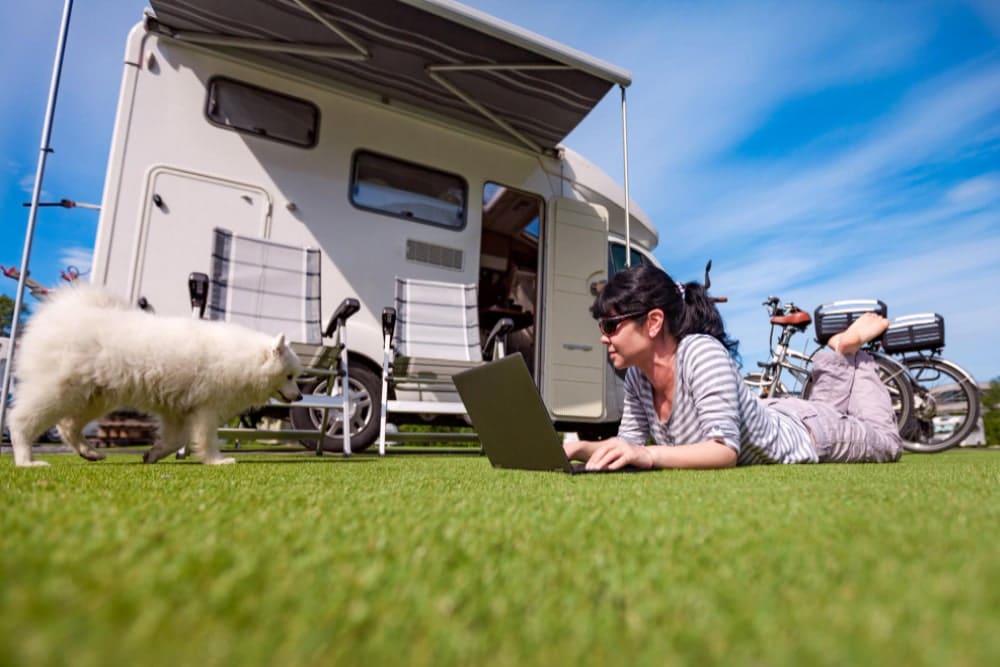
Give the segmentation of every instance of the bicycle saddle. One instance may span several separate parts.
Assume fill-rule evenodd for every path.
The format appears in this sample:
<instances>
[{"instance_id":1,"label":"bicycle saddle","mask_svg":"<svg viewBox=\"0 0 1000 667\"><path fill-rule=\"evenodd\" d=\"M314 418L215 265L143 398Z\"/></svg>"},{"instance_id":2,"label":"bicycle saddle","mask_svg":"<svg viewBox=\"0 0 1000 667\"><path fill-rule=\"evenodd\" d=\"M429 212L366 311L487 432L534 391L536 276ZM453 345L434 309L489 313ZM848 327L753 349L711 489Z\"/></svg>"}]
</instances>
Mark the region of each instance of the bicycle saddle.
<instances>
[{"instance_id":1,"label":"bicycle saddle","mask_svg":"<svg viewBox=\"0 0 1000 667\"><path fill-rule=\"evenodd\" d=\"M806 311L797 311L789 314L771 317L770 322L775 325L779 325L783 326L788 325L803 328L807 327L812 322L811 317Z\"/></svg>"}]
</instances>

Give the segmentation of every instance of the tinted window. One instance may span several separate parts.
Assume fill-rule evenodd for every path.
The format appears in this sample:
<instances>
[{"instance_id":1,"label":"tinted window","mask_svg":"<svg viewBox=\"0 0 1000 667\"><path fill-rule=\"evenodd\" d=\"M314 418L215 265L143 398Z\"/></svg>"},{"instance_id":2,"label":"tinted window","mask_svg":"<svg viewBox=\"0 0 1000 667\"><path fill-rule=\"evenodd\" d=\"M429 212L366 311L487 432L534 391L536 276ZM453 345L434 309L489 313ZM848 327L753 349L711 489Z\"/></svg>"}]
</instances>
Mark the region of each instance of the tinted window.
<instances>
[{"instance_id":1,"label":"tinted window","mask_svg":"<svg viewBox=\"0 0 1000 667\"><path fill-rule=\"evenodd\" d=\"M319 108L310 102L232 80L221 78L214 78L209 82L206 114L209 120L215 124L253 135L303 147L313 147L316 143L318 134Z\"/></svg>"},{"instance_id":2,"label":"tinted window","mask_svg":"<svg viewBox=\"0 0 1000 667\"><path fill-rule=\"evenodd\" d=\"M464 227L466 218L467 186L461 177L427 167L367 152L360 152L355 155L351 183L351 201L355 206L406 219L458 229Z\"/></svg>"},{"instance_id":3,"label":"tinted window","mask_svg":"<svg viewBox=\"0 0 1000 667\"><path fill-rule=\"evenodd\" d=\"M608 273L609 277L626 268L625 260L626 252L625 245L614 242L609 242L609 256ZM631 251L631 265L637 265L646 263L646 258L633 248Z\"/></svg>"}]
</instances>

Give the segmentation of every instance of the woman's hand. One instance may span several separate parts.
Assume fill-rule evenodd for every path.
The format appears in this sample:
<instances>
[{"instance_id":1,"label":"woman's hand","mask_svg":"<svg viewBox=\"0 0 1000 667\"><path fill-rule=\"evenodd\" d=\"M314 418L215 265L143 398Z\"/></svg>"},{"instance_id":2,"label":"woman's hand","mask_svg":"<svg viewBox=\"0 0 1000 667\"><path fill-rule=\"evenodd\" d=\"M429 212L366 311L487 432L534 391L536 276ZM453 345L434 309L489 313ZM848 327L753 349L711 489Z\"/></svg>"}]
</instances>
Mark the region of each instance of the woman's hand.
<instances>
[{"instance_id":1,"label":"woman's hand","mask_svg":"<svg viewBox=\"0 0 1000 667\"><path fill-rule=\"evenodd\" d=\"M581 461L585 461L589 458L589 454L586 450L586 446L589 444L593 445L599 443L587 443L586 441L576 440L569 441L565 440L563 442L563 448L567 458L571 461L576 460Z\"/></svg>"},{"instance_id":2,"label":"woman's hand","mask_svg":"<svg viewBox=\"0 0 1000 667\"><path fill-rule=\"evenodd\" d=\"M652 453L644 446L631 444L619 438L612 438L599 444L587 460L586 469L591 470L616 470L629 465L639 468L650 469L654 468L654 459Z\"/></svg>"}]
</instances>

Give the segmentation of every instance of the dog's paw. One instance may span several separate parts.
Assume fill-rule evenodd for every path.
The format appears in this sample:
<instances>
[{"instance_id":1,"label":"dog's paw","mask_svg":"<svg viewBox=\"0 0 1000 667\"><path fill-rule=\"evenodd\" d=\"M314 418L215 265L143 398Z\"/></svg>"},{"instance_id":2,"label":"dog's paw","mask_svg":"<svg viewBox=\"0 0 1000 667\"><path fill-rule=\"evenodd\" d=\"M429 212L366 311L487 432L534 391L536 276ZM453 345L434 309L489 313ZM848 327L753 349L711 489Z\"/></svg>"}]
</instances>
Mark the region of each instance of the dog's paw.
<instances>
[{"instance_id":1,"label":"dog's paw","mask_svg":"<svg viewBox=\"0 0 1000 667\"><path fill-rule=\"evenodd\" d=\"M99 461L103 460L107 457L104 453L94 450L80 452L80 456L85 459L89 461Z\"/></svg>"},{"instance_id":2,"label":"dog's paw","mask_svg":"<svg viewBox=\"0 0 1000 667\"><path fill-rule=\"evenodd\" d=\"M144 453L142 458L144 464L151 464L156 463L158 459L152 451L153 450L149 450Z\"/></svg>"},{"instance_id":3,"label":"dog's paw","mask_svg":"<svg viewBox=\"0 0 1000 667\"><path fill-rule=\"evenodd\" d=\"M236 463L236 459L231 457L226 457L224 458L211 459L207 459L203 462L208 465L230 465Z\"/></svg>"},{"instance_id":4,"label":"dog's paw","mask_svg":"<svg viewBox=\"0 0 1000 667\"><path fill-rule=\"evenodd\" d=\"M51 465L47 462L38 460L33 460L31 461L16 463L16 467L48 467Z\"/></svg>"}]
</instances>

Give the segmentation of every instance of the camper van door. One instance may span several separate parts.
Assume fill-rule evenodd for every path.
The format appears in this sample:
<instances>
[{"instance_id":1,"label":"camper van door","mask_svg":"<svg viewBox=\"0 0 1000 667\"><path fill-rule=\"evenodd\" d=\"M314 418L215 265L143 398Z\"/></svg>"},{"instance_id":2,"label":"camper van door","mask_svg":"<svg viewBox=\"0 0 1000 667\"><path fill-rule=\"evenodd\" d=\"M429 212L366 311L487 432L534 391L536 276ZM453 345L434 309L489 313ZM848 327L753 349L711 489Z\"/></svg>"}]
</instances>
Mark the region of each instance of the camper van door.
<instances>
[{"instance_id":1,"label":"camper van door","mask_svg":"<svg viewBox=\"0 0 1000 667\"><path fill-rule=\"evenodd\" d=\"M606 356L589 309L594 299L594 287L607 279L608 233L608 213L604 207L580 201L554 197L550 202L544 238L545 250L543 329L543 373L542 382L544 397L555 418L566 420L600 420L606 416L605 398Z\"/></svg>"},{"instance_id":2,"label":"camper van door","mask_svg":"<svg viewBox=\"0 0 1000 667\"><path fill-rule=\"evenodd\" d=\"M129 284L129 297L134 302L144 296L156 310L165 313L183 313L190 309L186 278L193 271L205 272L209 270L213 228L219 226L237 233L267 238L271 199L267 192L256 186L168 167L157 167L149 173L146 196L133 254L133 266Z\"/></svg>"}]
</instances>

